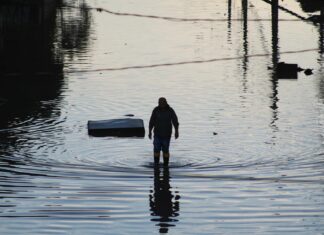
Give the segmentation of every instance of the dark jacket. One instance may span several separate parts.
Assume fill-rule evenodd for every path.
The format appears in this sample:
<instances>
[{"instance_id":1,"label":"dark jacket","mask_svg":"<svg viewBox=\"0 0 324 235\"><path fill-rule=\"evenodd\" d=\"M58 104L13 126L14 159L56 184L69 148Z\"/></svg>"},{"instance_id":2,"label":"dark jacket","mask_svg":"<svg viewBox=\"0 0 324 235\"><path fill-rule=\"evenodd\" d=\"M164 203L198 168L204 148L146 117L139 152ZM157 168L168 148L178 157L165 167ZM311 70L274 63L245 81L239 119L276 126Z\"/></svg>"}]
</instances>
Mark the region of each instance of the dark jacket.
<instances>
[{"instance_id":1,"label":"dark jacket","mask_svg":"<svg viewBox=\"0 0 324 235\"><path fill-rule=\"evenodd\" d=\"M177 129L179 125L177 116L174 110L169 106L168 105L165 109L161 109L158 105L157 107L155 107L153 111L150 119L149 126L150 130L154 128L154 136L167 137L171 137L172 133L172 124L176 130Z\"/></svg>"}]
</instances>

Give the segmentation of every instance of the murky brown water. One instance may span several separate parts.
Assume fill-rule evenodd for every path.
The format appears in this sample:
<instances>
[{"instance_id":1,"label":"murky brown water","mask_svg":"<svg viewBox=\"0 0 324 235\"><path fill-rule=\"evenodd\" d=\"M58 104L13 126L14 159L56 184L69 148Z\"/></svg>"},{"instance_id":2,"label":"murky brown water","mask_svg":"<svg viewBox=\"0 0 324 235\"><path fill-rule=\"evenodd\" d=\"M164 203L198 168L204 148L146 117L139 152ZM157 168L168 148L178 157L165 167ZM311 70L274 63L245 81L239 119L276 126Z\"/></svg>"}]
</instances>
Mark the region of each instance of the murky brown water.
<instances>
[{"instance_id":1,"label":"murky brown water","mask_svg":"<svg viewBox=\"0 0 324 235\"><path fill-rule=\"evenodd\" d=\"M28 30L8 33L0 38L0 49L7 58L2 57L0 153L0 232L4 234L156 234L161 233L186 234L323 234L324 228L324 85L322 52L324 43L321 36L321 26L300 20L285 11L279 10L279 22L272 21L271 5L261 0L204 1L196 0L164 1L130 0L122 1L88 0L85 5L78 1L70 2L57 10L49 32L42 32L35 38ZM178 115L180 123L180 138L171 142L171 159L169 169L156 171L152 168L152 142L147 138L92 138L87 135L87 120L118 118L130 113L143 119L147 128L150 114L160 96L165 96ZM297 80L277 80L271 67L279 61L298 63L301 68L314 68L313 75L307 76L301 71ZM279 2L284 7L297 13L302 17L309 17L295 0ZM102 11L80 9L80 7L102 8ZM21 35L11 44L10 35Z\"/></svg>"}]
</instances>

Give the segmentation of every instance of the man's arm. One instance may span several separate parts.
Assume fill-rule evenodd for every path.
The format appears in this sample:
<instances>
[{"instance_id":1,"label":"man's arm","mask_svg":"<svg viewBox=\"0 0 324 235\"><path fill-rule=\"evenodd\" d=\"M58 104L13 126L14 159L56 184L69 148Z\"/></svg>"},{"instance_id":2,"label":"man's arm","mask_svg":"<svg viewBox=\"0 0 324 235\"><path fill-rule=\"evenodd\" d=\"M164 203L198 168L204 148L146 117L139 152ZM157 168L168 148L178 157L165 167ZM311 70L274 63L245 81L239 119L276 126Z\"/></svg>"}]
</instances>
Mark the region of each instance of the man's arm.
<instances>
[{"instance_id":1,"label":"man's arm","mask_svg":"<svg viewBox=\"0 0 324 235\"><path fill-rule=\"evenodd\" d=\"M175 129L175 138L176 140L179 136L179 125L178 118L174 110L172 108L171 112L172 116L171 114L171 120L173 125Z\"/></svg>"},{"instance_id":2,"label":"man's arm","mask_svg":"<svg viewBox=\"0 0 324 235\"><path fill-rule=\"evenodd\" d=\"M152 112L149 123L149 134L148 136L150 140L152 137L152 131L155 125L155 108Z\"/></svg>"}]
</instances>

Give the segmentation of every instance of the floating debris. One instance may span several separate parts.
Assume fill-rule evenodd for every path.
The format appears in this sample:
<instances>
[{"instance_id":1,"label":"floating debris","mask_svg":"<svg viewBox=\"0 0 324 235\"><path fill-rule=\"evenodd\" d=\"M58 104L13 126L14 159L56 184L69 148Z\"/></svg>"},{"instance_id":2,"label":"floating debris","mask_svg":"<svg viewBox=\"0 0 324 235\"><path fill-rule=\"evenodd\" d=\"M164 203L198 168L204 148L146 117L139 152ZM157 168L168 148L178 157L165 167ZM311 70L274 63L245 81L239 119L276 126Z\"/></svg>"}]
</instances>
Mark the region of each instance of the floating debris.
<instances>
[{"instance_id":1,"label":"floating debris","mask_svg":"<svg viewBox=\"0 0 324 235\"><path fill-rule=\"evenodd\" d=\"M92 136L99 137L107 136L126 137L143 137L145 136L145 132L144 123L142 119L137 119L126 118L122 119L114 119L106 120L92 121L88 121L88 134Z\"/></svg>"},{"instance_id":2,"label":"floating debris","mask_svg":"<svg viewBox=\"0 0 324 235\"><path fill-rule=\"evenodd\" d=\"M297 70L299 72L306 70L300 67L298 67Z\"/></svg>"},{"instance_id":3,"label":"floating debris","mask_svg":"<svg viewBox=\"0 0 324 235\"><path fill-rule=\"evenodd\" d=\"M313 74L313 69L305 69L304 73L306 73L304 74L308 76Z\"/></svg>"},{"instance_id":4,"label":"floating debris","mask_svg":"<svg viewBox=\"0 0 324 235\"><path fill-rule=\"evenodd\" d=\"M284 62L280 62L277 66L277 74L278 78L297 79L298 74L296 73L304 71L304 74L308 76L313 74L313 69L308 68L306 69L300 67L296 64L289 64ZM268 67L268 69L271 69L271 67Z\"/></svg>"},{"instance_id":5,"label":"floating debris","mask_svg":"<svg viewBox=\"0 0 324 235\"><path fill-rule=\"evenodd\" d=\"M317 23L319 23L324 22L324 17L320 15L313 15L309 17L308 20L309 20L316 24Z\"/></svg>"},{"instance_id":6,"label":"floating debris","mask_svg":"<svg viewBox=\"0 0 324 235\"><path fill-rule=\"evenodd\" d=\"M298 75L298 65L296 64L290 64L283 62L279 62L277 66L277 74L278 78L291 79L297 79Z\"/></svg>"}]
</instances>

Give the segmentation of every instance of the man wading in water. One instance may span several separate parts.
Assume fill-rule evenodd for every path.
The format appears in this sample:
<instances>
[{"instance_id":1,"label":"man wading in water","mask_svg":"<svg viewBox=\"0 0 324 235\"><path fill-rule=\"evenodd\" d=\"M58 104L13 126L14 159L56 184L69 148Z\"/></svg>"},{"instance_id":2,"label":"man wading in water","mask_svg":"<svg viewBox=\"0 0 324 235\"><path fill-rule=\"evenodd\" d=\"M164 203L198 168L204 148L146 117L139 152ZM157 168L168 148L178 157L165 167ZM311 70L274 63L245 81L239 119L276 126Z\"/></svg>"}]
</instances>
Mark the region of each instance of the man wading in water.
<instances>
[{"instance_id":1,"label":"man wading in water","mask_svg":"<svg viewBox=\"0 0 324 235\"><path fill-rule=\"evenodd\" d=\"M152 139L152 131L154 127L154 139L153 143L154 147L154 164L157 166L159 163L160 156L160 152L162 149L163 155L164 166L168 166L169 160L169 146L172 133L172 124L175 129L175 139L179 138L179 133L178 129L179 125L177 116L174 110L168 105L167 101L164 97L160 97L158 102L159 106L155 107L152 113L149 124L149 138Z\"/></svg>"}]
</instances>

